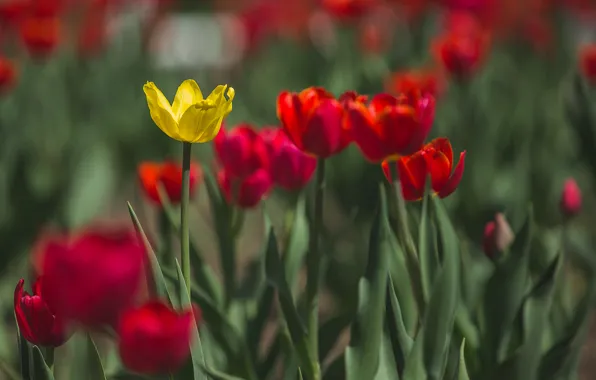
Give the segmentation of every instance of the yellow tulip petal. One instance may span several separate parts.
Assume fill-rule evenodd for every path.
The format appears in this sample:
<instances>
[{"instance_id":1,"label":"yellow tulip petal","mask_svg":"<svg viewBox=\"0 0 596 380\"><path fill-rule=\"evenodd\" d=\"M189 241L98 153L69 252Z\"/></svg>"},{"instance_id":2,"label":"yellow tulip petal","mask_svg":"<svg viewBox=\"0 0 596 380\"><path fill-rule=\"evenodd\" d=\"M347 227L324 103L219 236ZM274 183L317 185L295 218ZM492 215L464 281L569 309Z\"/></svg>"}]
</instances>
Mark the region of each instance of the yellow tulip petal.
<instances>
[{"instance_id":1,"label":"yellow tulip petal","mask_svg":"<svg viewBox=\"0 0 596 380\"><path fill-rule=\"evenodd\" d=\"M204 133L196 138L193 142L196 143L203 143L208 142L212 140L216 137L220 130L224 118L225 117L221 116L209 123L208 127L204 129Z\"/></svg>"},{"instance_id":2,"label":"yellow tulip petal","mask_svg":"<svg viewBox=\"0 0 596 380\"><path fill-rule=\"evenodd\" d=\"M224 111L224 118L227 117L232 110L232 102L235 96L235 90L231 87L229 87L227 92L227 96L228 98L226 102L225 107L226 107Z\"/></svg>"},{"instance_id":3,"label":"yellow tulip petal","mask_svg":"<svg viewBox=\"0 0 596 380\"><path fill-rule=\"evenodd\" d=\"M225 85L218 85L210 94L207 98L208 100L213 101L218 107L225 99L224 94L227 86Z\"/></svg>"},{"instance_id":4,"label":"yellow tulip petal","mask_svg":"<svg viewBox=\"0 0 596 380\"><path fill-rule=\"evenodd\" d=\"M171 138L179 140L178 128L169 102L153 82L149 82L143 86L143 89L147 98L147 102L150 112L151 118L162 131Z\"/></svg>"},{"instance_id":5,"label":"yellow tulip petal","mask_svg":"<svg viewBox=\"0 0 596 380\"><path fill-rule=\"evenodd\" d=\"M179 121L183 114L190 106L195 104L204 99L199 86L194 80L188 79L183 82L178 88L173 102L172 109L175 119Z\"/></svg>"},{"instance_id":6,"label":"yellow tulip petal","mask_svg":"<svg viewBox=\"0 0 596 380\"><path fill-rule=\"evenodd\" d=\"M199 137L203 135L205 127L204 124L204 120L206 115L212 109L206 110L199 106L195 105L188 108L182 116L179 123L179 132L184 141L189 142L194 142Z\"/></svg>"}]
</instances>

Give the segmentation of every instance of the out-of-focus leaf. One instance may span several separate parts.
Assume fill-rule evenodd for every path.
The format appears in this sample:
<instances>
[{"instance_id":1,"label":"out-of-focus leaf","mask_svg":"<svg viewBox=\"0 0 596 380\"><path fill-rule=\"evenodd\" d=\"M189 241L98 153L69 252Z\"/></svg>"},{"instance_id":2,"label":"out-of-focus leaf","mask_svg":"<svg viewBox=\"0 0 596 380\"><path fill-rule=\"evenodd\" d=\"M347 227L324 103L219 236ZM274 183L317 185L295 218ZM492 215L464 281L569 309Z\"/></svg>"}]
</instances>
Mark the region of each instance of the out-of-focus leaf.
<instances>
[{"instance_id":1,"label":"out-of-focus leaf","mask_svg":"<svg viewBox=\"0 0 596 380\"><path fill-rule=\"evenodd\" d=\"M72 347L73 356L71 359L71 364L69 367L70 379L74 380L83 378L91 380L106 380L106 378L101 360L96 346L89 334L76 334L69 340L68 344Z\"/></svg>"},{"instance_id":2,"label":"out-of-focus leaf","mask_svg":"<svg viewBox=\"0 0 596 380\"><path fill-rule=\"evenodd\" d=\"M19 353L20 363L20 371L22 379L25 380L30 377L30 364L32 360L30 347L28 343L24 338L20 332L20 330L16 321L16 314L15 317L15 323L17 327L16 331L17 333L17 341Z\"/></svg>"},{"instance_id":3,"label":"out-of-focus leaf","mask_svg":"<svg viewBox=\"0 0 596 380\"><path fill-rule=\"evenodd\" d=\"M379 358L383 332L383 319L388 276L387 267L388 257L391 253L391 246L389 242L390 230L387 213L387 202L384 187L381 186L381 201L379 210L372 226L369 242L368 262L364 276L360 280L358 294L358 310L356 320L352 323L350 342L346 352L346 375L348 380L355 380L373 378L377 372L379 364Z\"/></svg>"},{"instance_id":4,"label":"out-of-focus leaf","mask_svg":"<svg viewBox=\"0 0 596 380\"><path fill-rule=\"evenodd\" d=\"M406 360L410 352L414 342L408 334L403 321L400 305L394 288L392 277L389 275L388 284L387 297L385 309L386 311L386 322L392 348L394 359L398 374L401 377L404 371Z\"/></svg>"},{"instance_id":5,"label":"out-of-focus leaf","mask_svg":"<svg viewBox=\"0 0 596 380\"><path fill-rule=\"evenodd\" d=\"M53 380L54 378L52 370L48 366L45 361L41 351L38 346L33 345L31 348L32 358L31 365L32 363L31 370L32 380Z\"/></svg>"},{"instance_id":6,"label":"out-of-focus leaf","mask_svg":"<svg viewBox=\"0 0 596 380\"><path fill-rule=\"evenodd\" d=\"M4 359L0 358L0 373L3 373L7 380L21 380L20 376Z\"/></svg>"},{"instance_id":7,"label":"out-of-focus leaf","mask_svg":"<svg viewBox=\"0 0 596 380\"><path fill-rule=\"evenodd\" d=\"M192 325L193 323L191 346L191 360L189 368L193 368L189 371L185 368L181 369L181 374L184 374L182 378L186 379L189 377L185 374L192 373L193 379L196 380L208 379L204 374L202 368L206 366L205 358L203 353L203 349L198 327L196 323L196 318L193 318ZM179 264L177 260L175 260L178 278L179 290L180 307L186 309L192 308L192 304L189 289L186 288L185 280Z\"/></svg>"},{"instance_id":8,"label":"out-of-focus leaf","mask_svg":"<svg viewBox=\"0 0 596 380\"><path fill-rule=\"evenodd\" d=\"M483 347L485 359L490 362L497 363L503 360L505 355L503 346L507 335L510 331L513 322L520 309L525 295L528 277L528 269L533 220L532 210L530 207L525 224L517 235L512 247L496 265L495 271L486 286L486 292L484 296L482 321Z\"/></svg>"},{"instance_id":9,"label":"out-of-focus leaf","mask_svg":"<svg viewBox=\"0 0 596 380\"><path fill-rule=\"evenodd\" d=\"M287 281L291 289L295 292L296 284L296 280L304 258L308 248L309 234L308 222L306 216L306 205L305 196L301 195L298 199L294 213L294 217L286 251L284 253L283 260L285 268Z\"/></svg>"},{"instance_id":10,"label":"out-of-focus leaf","mask_svg":"<svg viewBox=\"0 0 596 380\"><path fill-rule=\"evenodd\" d=\"M106 204L109 199L115 186L116 179L113 159L110 151L107 147L100 143L89 147L76 166L72 175L73 180L68 198L68 204L66 213L67 221L71 227L79 227L88 222L98 214Z\"/></svg>"},{"instance_id":11,"label":"out-of-focus leaf","mask_svg":"<svg viewBox=\"0 0 596 380\"><path fill-rule=\"evenodd\" d=\"M344 329L348 328L353 319L353 315L347 314L341 314L330 319L321 325L319 329L319 359L322 363L336 343Z\"/></svg>"},{"instance_id":12,"label":"out-of-focus leaf","mask_svg":"<svg viewBox=\"0 0 596 380\"><path fill-rule=\"evenodd\" d=\"M409 274L407 270L405 254L393 234L389 237L392 253L389 258L389 272L393 280L394 290L400 305L404 323L406 330L409 334L413 334L416 330L418 326L418 319L419 317L414 296L410 289L411 287L411 282Z\"/></svg>"},{"instance_id":13,"label":"out-of-focus leaf","mask_svg":"<svg viewBox=\"0 0 596 380\"><path fill-rule=\"evenodd\" d=\"M425 371L424 362L423 350L424 346L424 335L422 329L417 335L414 342L409 354L406 359L405 366L403 373L402 380L427 380L428 378Z\"/></svg>"},{"instance_id":14,"label":"out-of-focus leaf","mask_svg":"<svg viewBox=\"0 0 596 380\"><path fill-rule=\"evenodd\" d=\"M449 348L459 297L459 280L460 258L459 245L457 236L441 202L438 197L433 199L433 207L436 217L440 238L443 263L433 287L424 320L424 326L422 332L424 336L424 363L429 380L438 380L442 379L446 363L446 356Z\"/></svg>"},{"instance_id":15,"label":"out-of-focus leaf","mask_svg":"<svg viewBox=\"0 0 596 380\"><path fill-rule=\"evenodd\" d=\"M460 355L458 371L457 380L470 380L467 369L465 358L465 339L464 339L461 344L460 351Z\"/></svg>"},{"instance_id":16,"label":"out-of-focus leaf","mask_svg":"<svg viewBox=\"0 0 596 380\"><path fill-rule=\"evenodd\" d=\"M265 268L268 281L277 289L278 300L295 349L300 361L300 366L308 379L314 378L319 371L317 358L312 358L307 348L307 337L306 330L302 322L294 304L292 294L286 279L285 270L283 266L279 255L275 233L271 227L269 234L266 256Z\"/></svg>"},{"instance_id":17,"label":"out-of-focus leaf","mask_svg":"<svg viewBox=\"0 0 596 380\"><path fill-rule=\"evenodd\" d=\"M206 375L207 375L213 380L244 380L243 378L230 375L214 369L204 366L202 369Z\"/></svg>"},{"instance_id":18,"label":"out-of-focus leaf","mask_svg":"<svg viewBox=\"0 0 596 380\"><path fill-rule=\"evenodd\" d=\"M160 265L153 249L151 246L147 237L130 202L127 202L128 210L135 228L144 246L150 262L151 266L153 279L152 279L151 283L154 287L153 291L157 296L167 298L175 307L178 303L177 300L170 295Z\"/></svg>"}]
</instances>

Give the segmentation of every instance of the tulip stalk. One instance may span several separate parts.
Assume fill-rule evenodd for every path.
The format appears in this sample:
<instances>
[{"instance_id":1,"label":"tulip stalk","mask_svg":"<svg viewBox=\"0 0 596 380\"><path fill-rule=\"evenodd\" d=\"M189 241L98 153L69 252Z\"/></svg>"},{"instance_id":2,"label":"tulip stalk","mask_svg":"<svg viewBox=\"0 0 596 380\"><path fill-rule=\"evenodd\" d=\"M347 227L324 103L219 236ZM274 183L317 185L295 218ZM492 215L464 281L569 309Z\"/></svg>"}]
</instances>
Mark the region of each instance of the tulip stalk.
<instances>
[{"instance_id":1,"label":"tulip stalk","mask_svg":"<svg viewBox=\"0 0 596 380\"><path fill-rule=\"evenodd\" d=\"M307 277L306 290L308 313L308 330L309 348L313 360L317 360L318 356L318 296L320 277L320 269L321 263L319 251L319 232L322 227L324 189L325 183L325 159L319 158L317 165L315 182L314 207L313 219L310 228L310 234L309 247L306 260L307 262Z\"/></svg>"},{"instance_id":2,"label":"tulip stalk","mask_svg":"<svg viewBox=\"0 0 596 380\"><path fill-rule=\"evenodd\" d=\"M425 305L424 301L424 297L422 293L422 285L420 275L420 270L418 256L416 247L409 229L405 200L402 193L398 169L398 161L389 164L390 173L393 183L393 187L396 206L397 224L396 232L399 243L405 251L406 263L412 284L412 288L418 309L419 315L423 314Z\"/></svg>"},{"instance_id":3,"label":"tulip stalk","mask_svg":"<svg viewBox=\"0 0 596 380\"><path fill-rule=\"evenodd\" d=\"M181 241L181 263L183 276L186 287L190 293L191 285L190 252L190 245L188 221L188 216L190 192L190 164L192 143L187 142L183 142L182 175L181 216L180 231Z\"/></svg>"}]
</instances>

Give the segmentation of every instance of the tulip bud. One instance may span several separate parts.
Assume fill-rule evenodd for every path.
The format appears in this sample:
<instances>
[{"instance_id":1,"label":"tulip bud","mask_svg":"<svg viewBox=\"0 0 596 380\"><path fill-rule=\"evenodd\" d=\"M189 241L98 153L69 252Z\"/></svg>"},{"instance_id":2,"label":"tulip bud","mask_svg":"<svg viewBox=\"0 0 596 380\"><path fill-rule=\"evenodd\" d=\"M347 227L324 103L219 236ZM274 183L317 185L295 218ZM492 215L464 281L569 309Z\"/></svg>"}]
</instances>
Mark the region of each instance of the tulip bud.
<instances>
[{"instance_id":1,"label":"tulip bud","mask_svg":"<svg viewBox=\"0 0 596 380\"><path fill-rule=\"evenodd\" d=\"M77 323L90 328L106 325L113 325L117 322L121 312L134 302L142 279L145 261L145 253L134 232L127 229L95 229L83 232L69 241L50 242L43 257L44 297L53 310L67 321Z\"/></svg>"},{"instance_id":2,"label":"tulip bud","mask_svg":"<svg viewBox=\"0 0 596 380\"><path fill-rule=\"evenodd\" d=\"M218 178L219 186L224 196L228 202L242 208L251 208L256 206L267 194L271 188L272 184L271 178L268 172L264 169L260 169L246 177L236 177L232 175L225 170L220 171Z\"/></svg>"},{"instance_id":3,"label":"tulip bud","mask_svg":"<svg viewBox=\"0 0 596 380\"><path fill-rule=\"evenodd\" d=\"M483 247L485 253L490 259L495 259L498 253L505 251L514 240L514 234L504 216L502 213L497 213L494 220L487 223L484 230Z\"/></svg>"},{"instance_id":4,"label":"tulip bud","mask_svg":"<svg viewBox=\"0 0 596 380\"><path fill-rule=\"evenodd\" d=\"M179 203L181 199L182 189L182 166L172 161L167 161L163 163L149 162L144 162L139 165L137 170L143 192L155 205L161 205L161 202L158 191L158 186L161 182L170 201L175 204ZM196 186L202 179L202 172L201 167L197 164L191 162L189 187L191 197Z\"/></svg>"},{"instance_id":5,"label":"tulip bud","mask_svg":"<svg viewBox=\"0 0 596 380\"><path fill-rule=\"evenodd\" d=\"M40 276L32 286L33 294L31 295L24 290L24 279L20 279L15 289L14 296L14 310L20 333L26 340L33 344L42 346L53 347L57 347L65 343L69 336L66 334L64 322L61 319L56 317L42 296L42 282Z\"/></svg>"},{"instance_id":6,"label":"tulip bud","mask_svg":"<svg viewBox=\"0 0 596 380\"><path fill-rule=\"evenodd\" d=\"M138 308L129 309L123 313L118 326L120 356L124 365L131 370L138 373L153 375L171 373L179 369L187 359L190 353L191 329L193 325L193 311L189 310L178 313L166 304L160 301L151 301ZM198 315L195 310L194 315Z\"/></svg>"},{"instance_id":7,"label":"tulip bud","mask_svg":"<svg viewBox=\"0 0 596 380\"><path fill-rule=\"evenodd\" d=\"M560 207L563 214L567 217L571 217L576 215L581 211L582 201L582 196L581 191L576 182L573 178L570 178L565 181L562 192L560 202Z\"/></svg>"}]
</instances>

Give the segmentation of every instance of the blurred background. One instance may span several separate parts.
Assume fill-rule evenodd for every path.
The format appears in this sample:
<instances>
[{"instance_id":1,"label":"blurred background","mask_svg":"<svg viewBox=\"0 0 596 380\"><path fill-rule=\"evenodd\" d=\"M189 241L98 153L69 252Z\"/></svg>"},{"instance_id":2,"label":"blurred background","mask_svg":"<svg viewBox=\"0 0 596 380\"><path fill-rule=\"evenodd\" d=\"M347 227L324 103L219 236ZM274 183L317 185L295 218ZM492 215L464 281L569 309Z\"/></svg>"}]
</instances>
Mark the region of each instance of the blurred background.
<instances>
[{"instance_id":1,"label":"blurred background","mask_svg":"<svg viewBox=\"0 0 596 380\"><path fill-rule=\"evenodd\" d=\"M258 128L277 124L275 100L281 90L299 91L311 85L324 86L336 95L351 89L366 94L406 91L414 82L436 95L438 107L432 136L449 136L456 152L467 150L466 167L462 184L445 202L468 250L481 252L484 225L502 211L516 230L529 203L533 204L540 233L538 249L558 247L558 230L563 220L559 205L564 180L574 177L584 194L584 212L571 225L577 246L594 255L596 155L585 132L571 127L566 117L576 75L587 77L590 109L595 110L596 57L589 66L589 44L596 42L596 2L589 0L0 0L0 300L6 323L0 327L0 358L13 356L12 294L17 278L23 276L36 243L47 230L80 228L98 220L129 222L125 201L130 200L150 228L155 224L155 209L144 200L138 186L137 167L141 161L181 157L181 145L166 137L150 120L142 85L153 80L171 100L180 81L193 77L207 94L218 84L226 83L235 88L234 110L225 123L228 128L245 121ZM335 291L354 291L364 260L361 254L366 232L360 225L370 220L383 174L379 166L366 163L355 146L330 160L326 204L326 246L331 260L327 283L331 296ZM193 230L202 249L217 268L217 242L209 225L209 204L201 186L195 200ZM240 266L248 268L261 243L262 223L245 223L239 247ZM266 205L282 220L296 196L278 191L270 195ZM195 145L194 158L205 167L214 167L211 144ZM596 357L596 343L588 341L585 363ZM596 378L587 366L585 379ZM262 219L257 211L246 218Z\"/></svg>"}]
</instances>

